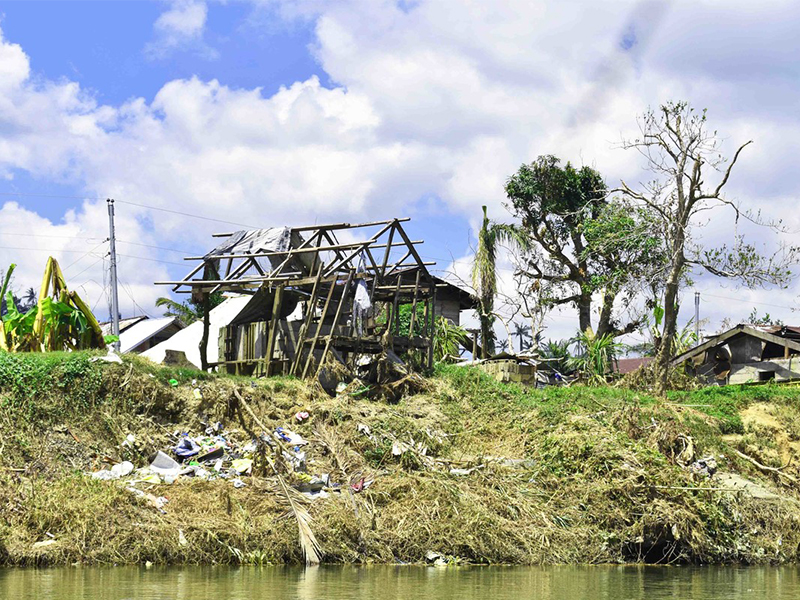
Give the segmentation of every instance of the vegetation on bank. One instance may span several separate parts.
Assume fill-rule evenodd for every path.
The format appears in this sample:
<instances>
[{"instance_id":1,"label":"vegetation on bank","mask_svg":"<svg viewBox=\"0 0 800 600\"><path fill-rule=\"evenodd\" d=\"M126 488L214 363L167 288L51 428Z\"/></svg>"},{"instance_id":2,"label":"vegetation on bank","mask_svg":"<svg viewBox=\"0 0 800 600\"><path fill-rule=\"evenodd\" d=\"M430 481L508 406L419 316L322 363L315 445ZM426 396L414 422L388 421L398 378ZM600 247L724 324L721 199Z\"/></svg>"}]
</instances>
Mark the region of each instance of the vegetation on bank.
<instances>
[{"instance_id":1,"label":"vegetation on bank","mask_svg":"<svg viewBox=\"0 0 800 600\"><path fill-rule=\"evenodd\" d=\"M116 482L93 480L87 473L124 459L143 467L155 451L171 447L173 431L198 430L200 422L221 421L245 439L257 430L250 415L237 402L234 390L243 396L266 427L290 426L308 440L308 472L327 473L346 490L351 481L374 479L374 484L359 493L334 493L310 503L311 524L327 562L423 562L431 551L453 562L534 564L632 562L795 562L800 552L800 498L789 478L800 476L800 469L784 460L800 442L800 388L781 386L711 388L671 394L667 402L626 389L578 387L536 390L498 383L473 368L442 366L416 392L393 404L366 399L364 394L330 397L309 384L289 378L251 380L155 366L134 356L119 364L91 361L95 353L0 354L0 468L0 562L19 565L86 563L277 563L302 561L295 522L287 516L268 469L258 463L245 488L236 489L226 480L206 481L181 478L172 485L152 485L147 492L169 498L163 513ZM712 479L693 473L692 462L713 454L720 470ZM736 492L717 478L728 472L746 480L763 493ZM300 425L291 418L300 409L312 415ZM399 456L392 451L397 442L405 449Z\"/></svg>"}]
</instances>

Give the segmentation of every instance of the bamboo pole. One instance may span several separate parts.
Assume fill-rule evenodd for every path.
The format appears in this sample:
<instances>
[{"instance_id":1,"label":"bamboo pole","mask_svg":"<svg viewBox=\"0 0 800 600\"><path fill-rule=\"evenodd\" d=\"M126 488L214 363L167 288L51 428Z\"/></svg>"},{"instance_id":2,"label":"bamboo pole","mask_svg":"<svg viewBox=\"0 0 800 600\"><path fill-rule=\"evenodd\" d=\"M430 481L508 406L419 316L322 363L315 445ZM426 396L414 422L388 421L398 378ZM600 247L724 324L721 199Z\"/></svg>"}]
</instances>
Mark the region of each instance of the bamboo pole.
<instances>
[{"instance_id":1,"label":"bamboo pole","mask_svg":"<svg viewBox=\"0 0 800 600\"><path fill-rule=\"evenodd\" d=\"M296 353L290 369L290 374L294 375L299 367L304 348L306 335L315 310L315 306L320 282L322 275L322 264L320 264L308 304L308 310L300 330L295 351Z\"/></svg>"},{"instance_id":2,"label":"bamboo pole","mask_svg":"<svg viewBox=\"0 0 800 600\"><path fill-rule=\"evenodd\" d=\"M354 270L351 269L342 292L333 321L331 325L331 329L326 341L324 349L318 365L317 373L318 375L324 363L330 348L337 324L340 318L347 294L354 275Z\"/></svg>"},{"instance_id":3,"label":"bamboo pole","mask_svg":"<svg viewBox=\"0 0 800 600\"><path fill-rule=\"evenodd\" d=\"M302 378L306 378L316 345L327 314L328 308L336 286L336 281L332 281L330 286L319 322L318 323L309 351L307 359L303 369Z\"/></svg>"},{"instance_id":4,"label":"bamboo pole","mask_svg":"<svg viewBox=\"0 0 800 600\"><path fill-rule=\"evenodd\" d=\"M414 327L416 323L416 310L420 279L420 271L418 270L416 275L414 292L410 322L408 335L410 339L414 333Z\"/></svg>"},{"instance_id":5,"label":"bamboo pole","mask_svg":"<svg viewBox=\"0 0 800 600\"><path fill-rule=\"evenodd\" d=\"M271 377L272 363L275 343L280 316L280 312L282 304L284 286L280 285L275 288L271 319L270 321L266 354L266 375Z\"/></svg>"}]
</instances>

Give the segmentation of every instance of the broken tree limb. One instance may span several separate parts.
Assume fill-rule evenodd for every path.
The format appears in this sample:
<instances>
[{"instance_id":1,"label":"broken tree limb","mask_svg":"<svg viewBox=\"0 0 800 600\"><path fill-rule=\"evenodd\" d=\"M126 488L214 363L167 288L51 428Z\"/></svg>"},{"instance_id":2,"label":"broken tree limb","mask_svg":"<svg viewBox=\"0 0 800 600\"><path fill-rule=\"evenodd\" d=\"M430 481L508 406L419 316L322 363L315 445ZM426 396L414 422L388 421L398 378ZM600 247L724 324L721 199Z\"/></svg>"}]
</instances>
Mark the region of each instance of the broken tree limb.
<instances>
[{"instance_id":1,"label":"broken tree limb","mask_svg":"<svg viewBox=\"0 0 800 600\"><path fill-rule=\"evenodd\" d=\"M753 458L737 450L734 450L735 454L741 458L751 463L763 472L771 473L775 473L785 478L792 483L797 483L798 479L791 475L785 473L781 470L783 467L779 468L767 466L760 463Z\"/></svg>"}]
</instances>

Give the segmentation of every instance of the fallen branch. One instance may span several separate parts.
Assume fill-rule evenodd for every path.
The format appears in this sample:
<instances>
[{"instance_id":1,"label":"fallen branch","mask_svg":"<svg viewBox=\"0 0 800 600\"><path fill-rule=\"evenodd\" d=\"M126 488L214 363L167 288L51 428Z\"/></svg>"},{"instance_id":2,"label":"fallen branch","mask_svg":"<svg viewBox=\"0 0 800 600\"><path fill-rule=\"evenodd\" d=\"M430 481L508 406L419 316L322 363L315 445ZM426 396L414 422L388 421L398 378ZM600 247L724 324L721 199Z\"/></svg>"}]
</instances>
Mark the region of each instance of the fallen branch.
<instances>
[{"instance_id":1,"label":"fallen branch","mask_svg":"<svg viewBox=\"0 0 800 600\"><path fill-rule=\"evenodd\" d=\"M760 463L751 457L737 450L734 450L737 456L748 461L763 472L776 473L793 483L797 483L798 479L780 470L785 467L778 468L766 466Z\"/></svg>"}]
</instances>

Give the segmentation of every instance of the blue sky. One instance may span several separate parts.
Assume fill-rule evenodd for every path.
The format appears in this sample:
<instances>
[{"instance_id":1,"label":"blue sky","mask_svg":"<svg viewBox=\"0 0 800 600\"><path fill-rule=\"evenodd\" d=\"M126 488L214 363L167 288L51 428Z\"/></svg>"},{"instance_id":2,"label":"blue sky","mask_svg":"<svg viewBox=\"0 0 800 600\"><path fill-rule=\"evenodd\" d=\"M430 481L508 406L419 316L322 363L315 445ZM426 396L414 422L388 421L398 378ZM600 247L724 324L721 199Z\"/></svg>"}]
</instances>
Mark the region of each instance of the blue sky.
<instances>
[{"instance_id":1,"label":"blue sky","mask_svg":"<svg viewBox=\"0 0 800 600\"><path fill-rule=\"evenodd\" d=\"M138 204L257 226L412 216L410 235L426 240L423 253L462 278L468 278L470 243L484 203L494 218L505 220L503 182L519 165L547 152L598 168L612 185L622 177L635 182L644 178L638 158L615 147L619 138L636 133L636 114L667 99L684 98L710 109L710 117L729 145L748 138L755 141L730 185L730 194L745 205L779 213L798 195L793 159L798 149L796 54L800 8L780 0L766 7L747 2L624 0L612 4L583 2L421 0L413 3L384 0L257 0L251 1L177 0L160 2L7 2L0 6L0 262L18 262L17 286L36 286L47 254L55 254L103 316L104 263L105 203L91 198L113 197L131 203L117 205L125 313L153 311L154 280L179 277L185 269L175 248L195 253L206 248L210 231L232 227L143 208ZM790 321L798 290L749 291L699 277L697 289L733 299L727 308L709 301L707 317L716 324L729 313L744 317L755 304ZM704 241L716 243L741 224L719 217L697 229ZM576 327L572 313L550 314L546 336L569 336ZM510 290L510 262L503 262L504 289ZM800 231L800 218L787 214L791 226Z\"/></svg>"},{"instance_id":2,"label":"blue sky","mask_svg":"<svg viewBox=\"0 0 800 600\"><path fill-rule=\"evenodd\" d=\"M207 16L201 42L193 42L163 53L151 53L148 46L155 42L154 23L169 7L168 3L133 1L97 2L8 2L3 7L3 32L6 39L21 45L29 56L33 81L75 81L100 104L118 105L139 97L150 103L166 82L195 77L205 81L218 80L221 84L234 89L260 89L264 98L274 94L281 87L316 76L322 85L331 86L329 78L309 49L314 40L313 21L280 19L271 9L262 9L243 2L207 4ZM451 213L433 196L426 195L410 205L403 214L418 217L412 228L417 237L426 237L426 255L448 262L453 252L461 253L469 240L469 225L467 220ZM20 194L15 201L58 223L69 209L80 207L81 200L69 197L86 193L82 183L35 176L24 169L15 169L12 180L0 185L0 192ZM201 237L195 243L186 239L182 245L198 253L209 241ZM173 278L182 275L181 269L164 262ZM261 224L268 226L275 224L266 216ZM448 227L436 222L447 215ZM135 201L146 204L149 199L137 197Z\"/></svg>"}]
</instances>

